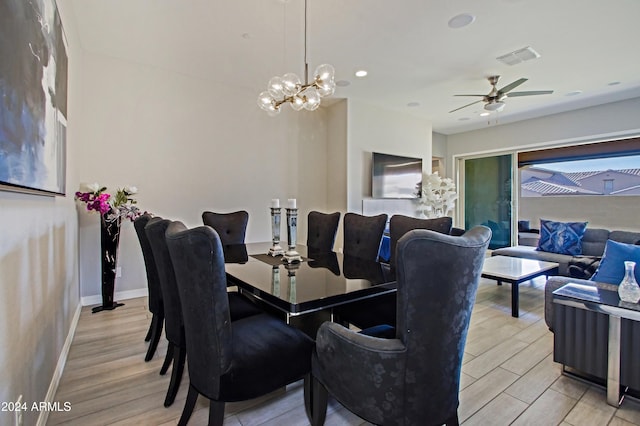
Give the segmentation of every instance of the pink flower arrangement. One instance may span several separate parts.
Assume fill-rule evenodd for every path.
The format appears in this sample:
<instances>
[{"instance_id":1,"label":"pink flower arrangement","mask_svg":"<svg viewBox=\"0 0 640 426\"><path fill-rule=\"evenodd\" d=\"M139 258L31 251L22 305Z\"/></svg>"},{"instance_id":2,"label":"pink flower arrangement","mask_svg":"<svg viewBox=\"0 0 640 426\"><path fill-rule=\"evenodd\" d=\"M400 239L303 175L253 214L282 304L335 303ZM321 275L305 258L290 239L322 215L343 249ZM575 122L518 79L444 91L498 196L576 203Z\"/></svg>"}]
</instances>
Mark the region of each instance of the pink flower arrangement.
<instances>
[{"instance_id":1,"label":"pink flower arrangement","mask_svg":"<svg viewBox=\"0 0 640 426\"><path fill-rule=\"evenodd\" d=\"M97 211L105 221L113 221L125 218L133 221L142 214L139 208L135 205L137 202L132 196L137 193L137 187L126 187L117 190L114 196L106 192L107 188L95 183L94 184L86 185L87 191L83 192L79 191L75 193L75 199L84 202L88 211Z\"/></svg>"}]
</instances>

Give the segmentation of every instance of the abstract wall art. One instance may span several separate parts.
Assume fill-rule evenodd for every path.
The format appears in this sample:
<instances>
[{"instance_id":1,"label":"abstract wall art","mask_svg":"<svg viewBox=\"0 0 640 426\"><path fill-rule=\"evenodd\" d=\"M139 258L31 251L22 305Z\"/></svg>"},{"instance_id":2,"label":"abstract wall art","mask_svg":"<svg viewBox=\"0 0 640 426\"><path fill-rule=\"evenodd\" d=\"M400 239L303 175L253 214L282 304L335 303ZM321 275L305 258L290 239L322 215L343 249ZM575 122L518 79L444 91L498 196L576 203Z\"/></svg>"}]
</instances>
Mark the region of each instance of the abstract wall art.
<instances>
[{"instance_id":1,"label":"abstract wall art","mask_svg":"<svg viewBox=\"0 0 640 426\"><path fill-rule=\"evenodd\" d=\"M65 195L66 163L67 79L68 62L63 29L55 0L0 0L0 189L32 191Z\"/></svg>"}]
</instances>

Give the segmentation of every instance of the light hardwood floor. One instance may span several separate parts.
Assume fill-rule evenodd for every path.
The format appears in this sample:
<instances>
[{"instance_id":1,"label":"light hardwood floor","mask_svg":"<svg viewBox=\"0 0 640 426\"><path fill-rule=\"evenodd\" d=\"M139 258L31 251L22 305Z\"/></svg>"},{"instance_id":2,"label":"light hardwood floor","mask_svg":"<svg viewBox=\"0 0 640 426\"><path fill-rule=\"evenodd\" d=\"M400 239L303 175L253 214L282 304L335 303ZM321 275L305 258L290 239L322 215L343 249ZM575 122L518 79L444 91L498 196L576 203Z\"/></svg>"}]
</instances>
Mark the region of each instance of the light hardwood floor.
<instances>
[{"instance_id":1,"label":"light hardwood floor","mask_svg":"<svg viewBox=\"0 0 640 426\"><path fill-rule=\"evenodd\" d=\"M467 341L461 380L459 419L466 425L640 425L640 404L627 398L619 409L606 405L605 390L561 375L561 367L552 360L553 339L543 320L543 289L545 277L520 285L520 318L510 317L510 285L497 286L494 281L481 280ZM175 425L180 415L188 387L187 370L175 402L169 409L162 406L170 375L158 375L166 350L166 342L163 337L154 359L146 364L143 359L148 345L143 340L150 322L145 298L125 300L126 305L114 311L92 314L88 307L83 309L55 401L71 403L71 412L51 412L48 425ZM227 404L225 425L308 425L303 405L302 382L297 382L282 390L252 401ZM335 401L330 401L326 425L368 425ZM208 406L201 396L189 425L206 425Z\"/></svg>"}]
</instances>

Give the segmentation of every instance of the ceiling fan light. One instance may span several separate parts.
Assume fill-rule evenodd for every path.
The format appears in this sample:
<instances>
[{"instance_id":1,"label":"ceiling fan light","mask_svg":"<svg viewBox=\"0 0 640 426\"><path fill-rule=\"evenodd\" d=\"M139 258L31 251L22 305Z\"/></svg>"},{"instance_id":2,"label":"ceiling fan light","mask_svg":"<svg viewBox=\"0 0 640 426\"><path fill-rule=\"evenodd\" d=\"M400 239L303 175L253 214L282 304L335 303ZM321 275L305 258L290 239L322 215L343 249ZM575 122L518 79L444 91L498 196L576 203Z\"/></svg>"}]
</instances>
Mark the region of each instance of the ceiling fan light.
<instances>
[{"instance_id":1,"label":"ceiling fan light","mask_svg":"<svg viewBox=\"0 0 640 426\"><path fill-rule=\"evenodd\" d=\"M484 107L484 109L490 111L500 111L504 108L505 104L506 103L502 102L498 101L499 102L495 102L487 103Z\"/></svg>"}]
</instances>

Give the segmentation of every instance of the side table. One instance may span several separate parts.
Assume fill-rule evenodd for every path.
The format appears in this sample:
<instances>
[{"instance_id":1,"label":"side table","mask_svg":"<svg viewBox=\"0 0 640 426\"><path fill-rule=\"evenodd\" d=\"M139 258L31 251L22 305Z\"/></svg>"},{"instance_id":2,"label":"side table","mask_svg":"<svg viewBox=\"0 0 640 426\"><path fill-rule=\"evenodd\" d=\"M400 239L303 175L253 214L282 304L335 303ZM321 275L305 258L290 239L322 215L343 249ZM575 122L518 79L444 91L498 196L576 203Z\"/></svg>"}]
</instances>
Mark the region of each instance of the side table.
<instances>
[{"instance_id":1,"label":"side table","mask_svg":"<svg viewBox=\"0 0 640 426\"><path fill-rule=\"evenodd\" d=\"M617 292L591 286L569 283L553 292L553 302L558 304L607 315L609 319L607 362L607 377L606 381L607 395L607 404L618 407L625 396L620 394L620 352L621 341L620 337L621 319L627 319L636 322L640 321L640 304L628 303L620 300Z\"/></svg>"}]
</instances>

